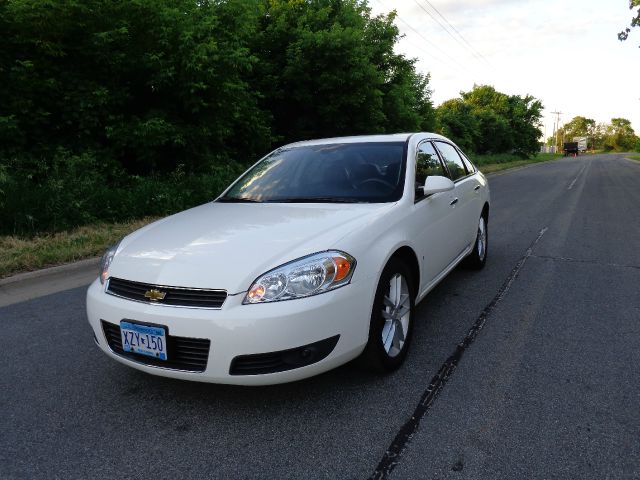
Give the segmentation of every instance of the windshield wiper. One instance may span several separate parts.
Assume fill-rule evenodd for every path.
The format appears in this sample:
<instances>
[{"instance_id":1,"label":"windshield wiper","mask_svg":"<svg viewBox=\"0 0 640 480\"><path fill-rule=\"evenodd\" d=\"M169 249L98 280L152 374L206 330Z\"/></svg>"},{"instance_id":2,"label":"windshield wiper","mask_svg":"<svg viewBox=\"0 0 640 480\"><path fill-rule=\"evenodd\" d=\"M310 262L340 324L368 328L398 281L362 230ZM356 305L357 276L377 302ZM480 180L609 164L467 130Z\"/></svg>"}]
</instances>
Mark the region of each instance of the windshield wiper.
<instances>
[{"instance_id":1,"label":"windshield wiper","mask_svg":"<svg viewBox=\"0 0 640 480\"><path fill-rule=\"evenodd\" d=\"M284 198L278 198L266 200L266 202L273 203L366 203L361 200L355 198L343 197L286 197Z\"/></svg>"},{"instance_id":2,"label":"windshield wiper","mask_svg":"<svg viewBox=\"0 0 640 480\"><path fill-rule=\"evenodd\" d=\"M233 203L262 203L258 200L242 197L221 197L216 201L218 202Z\"/></svg>"}]
</instances>

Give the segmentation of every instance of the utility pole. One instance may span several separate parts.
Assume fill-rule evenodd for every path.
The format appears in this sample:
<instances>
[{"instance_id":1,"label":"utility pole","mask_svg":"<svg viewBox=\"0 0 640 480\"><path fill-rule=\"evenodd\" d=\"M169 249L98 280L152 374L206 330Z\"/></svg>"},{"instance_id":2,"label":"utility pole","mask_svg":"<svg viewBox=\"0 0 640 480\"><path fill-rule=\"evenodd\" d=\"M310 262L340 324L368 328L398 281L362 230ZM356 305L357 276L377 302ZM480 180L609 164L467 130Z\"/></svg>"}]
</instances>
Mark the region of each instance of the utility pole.
<instances>
[{"instance_id":1,"label":"utility pole","mask_svg":"<svg viewBox=\"0 0 640 480\"><path fill-rule=\"evenodd\" d=\"M554 112L549 112L552 114L556 115L556 119L554 122L554 136L556 140L556 153L559 145L558 139L560 124L560 115L564 114L563 113L563 112L556 111ZM556 126L557 123L557 128Z\"/></svg>"}]
</instances>

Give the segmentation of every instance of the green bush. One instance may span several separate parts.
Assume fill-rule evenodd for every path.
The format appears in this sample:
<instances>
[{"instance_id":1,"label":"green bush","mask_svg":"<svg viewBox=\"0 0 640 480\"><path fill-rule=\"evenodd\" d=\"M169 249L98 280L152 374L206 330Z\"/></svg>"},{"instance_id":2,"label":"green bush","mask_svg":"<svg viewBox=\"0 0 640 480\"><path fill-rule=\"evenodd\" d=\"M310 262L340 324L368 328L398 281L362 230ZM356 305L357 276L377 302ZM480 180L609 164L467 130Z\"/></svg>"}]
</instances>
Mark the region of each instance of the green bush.
<instances>
[{"instance_id":1,"label":"green bush","mask_svg":"<svg viewBox=\"0 0 640 480\"><path fill-rule=\"evenodd\" d=\"M50 162L34 160L16 162L20 167L12 171L5 167L0 169L0 234L20 234L63 230L98 221L114 222L139 218L149 215L167 215L212 200L234 179L243 171L241 164L226 164L210 168L207 172L200 174L187 174L180 168L168 175L136 176L127 175L115 164L99 160L95 154L72 155L61 149Z\"/></svg>"},{"instance_id":2,"label":"green bush","mask_svg":"<svg viewBox=\"0 0 640 480\"><path fill-rule=\"evenodd\" d=\"M462 148L482 155L509 152L517 154L522 160L539 152L539 138L541 134L538 125L541 121L543 105L540 101L531 96L508 95L497 91L494 87L485 85L475 85L470 92L461 92L461 97L444 102L436 110L437 127L439 132L455 141Z\"/></svg>"},{"instance_id":3,"label":"green bush","mask_svg":"<svg viewBox=\"0 0 640 480\"><path fill-rule=\"evenodd\" d=\"M113 221L167 214L202 203L216 196L247 164L277 145L304 139L346 135L435 129L436 115L431 100L429 77L416 71L415 61L395 52L394 47L401 37L394 21L396 14L373 16L365 0L46 0L0 0L0 29L3 43L0 49L0 233L33 233L57 231L97 221ZM440 130L476 153L520 152L524 155L536 151L541 105L535 98L503 94L488 86L480 86L439 110Z\"/></svg>"},{"instance_id":4,"label":"green bush","mask_svg":"<svg viewBox=\"0 0 640 480\"><path fill-rule=\"evenodd\" d=\"M107 221L169 213L201 203L215 196L243 167L275 146L311 137L432 129L434 115L428 76L417 73L413 61L393 51L400 35L392 14L374 17L363 0L266 1L122 0L6 0L0 2L0 29L3 43L0 52L0 233L33 233L59 230L100 220Z\"/></svg>"}]
</instances>

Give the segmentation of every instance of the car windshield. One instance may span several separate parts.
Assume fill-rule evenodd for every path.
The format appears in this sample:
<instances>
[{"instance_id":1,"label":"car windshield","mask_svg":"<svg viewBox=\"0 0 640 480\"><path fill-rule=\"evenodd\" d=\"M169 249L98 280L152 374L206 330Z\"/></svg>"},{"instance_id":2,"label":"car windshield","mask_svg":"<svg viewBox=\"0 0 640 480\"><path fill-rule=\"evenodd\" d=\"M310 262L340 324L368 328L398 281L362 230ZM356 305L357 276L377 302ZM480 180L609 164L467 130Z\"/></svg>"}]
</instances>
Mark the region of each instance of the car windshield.
<instances>
[{"instance_id":1,"label":"car windshield","mask_svg":"<svg viewBox=\"0 0 640 480\"><path fill-rule=\"evenodd\" d=\"M239 179L219 201L226 202L353 203L379 203L397 201L402 197L404 178L404 142L382 142L378 143L352 143L303 146L278 149L266 157Z\"/></svg>"}]
</instances>

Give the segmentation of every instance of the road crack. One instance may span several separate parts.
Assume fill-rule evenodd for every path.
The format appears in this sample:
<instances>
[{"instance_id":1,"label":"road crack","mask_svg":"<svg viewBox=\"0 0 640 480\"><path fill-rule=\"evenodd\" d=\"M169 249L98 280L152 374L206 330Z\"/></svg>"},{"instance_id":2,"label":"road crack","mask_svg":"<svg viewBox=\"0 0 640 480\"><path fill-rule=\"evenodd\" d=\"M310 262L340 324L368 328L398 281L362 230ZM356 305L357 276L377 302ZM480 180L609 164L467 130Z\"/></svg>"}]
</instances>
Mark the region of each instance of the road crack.
<instances>
[{"instance_id":1,"label":"road crack","mask_svg":"<svg viewBox=\"0 0 640 480\"><path fill-rule=\"evenodd\" d=\"M541 230L536 238L527 249L511 271L494 297L485 307L479 315L461 342L457 345L455 350L442 365L423 393L418 404L410 418L405 422L384 454L375 470L369 479L374 480L387 479L393 470L399 463L401 457L419 428L420 422L428 412L446 383L453 373L467 348L472 344L491 313L506 295L529 257L533 256L533 250L548 229L546 227Z\"/></svg>"}]
</instances>

